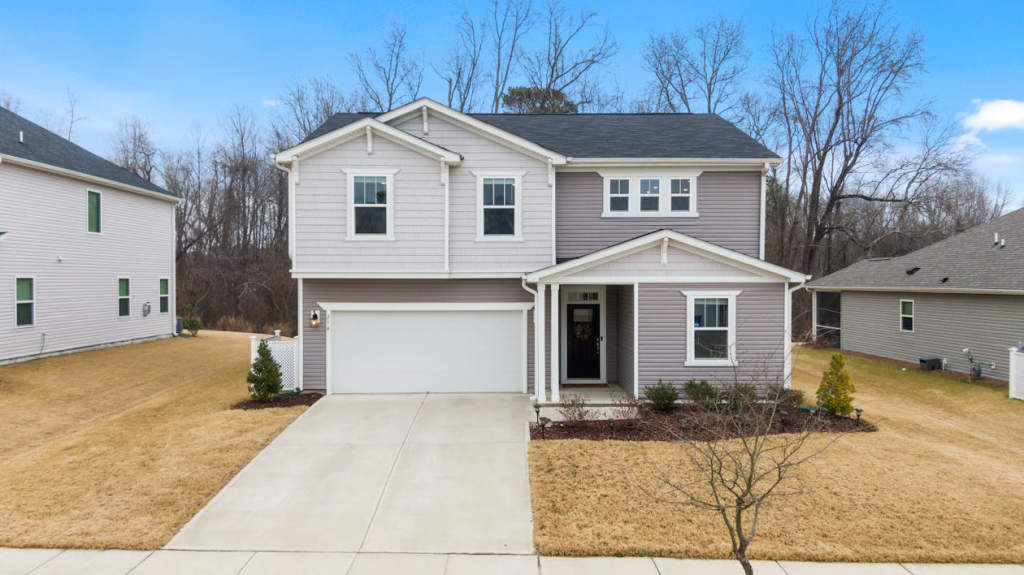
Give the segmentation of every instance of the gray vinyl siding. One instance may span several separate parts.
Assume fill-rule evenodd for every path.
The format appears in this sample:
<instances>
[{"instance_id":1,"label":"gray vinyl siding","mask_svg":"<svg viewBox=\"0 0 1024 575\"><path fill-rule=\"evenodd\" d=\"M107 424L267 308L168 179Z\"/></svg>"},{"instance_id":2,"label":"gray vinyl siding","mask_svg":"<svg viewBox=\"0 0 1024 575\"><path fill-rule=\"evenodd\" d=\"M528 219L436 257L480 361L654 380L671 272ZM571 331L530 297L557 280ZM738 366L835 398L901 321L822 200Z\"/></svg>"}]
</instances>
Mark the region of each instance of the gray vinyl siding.
<instances>
[{"instance_id":1,"label":"gray vinyl siding","mask_svg":"<svg viewBox=\"0 0 1024 575\"><path fill-rule=\"evenodd\" d=\"M761 175L759 171L727 172L704 171L697 179L697 218L675 218L627 217L603 218L603 178L596 172L559 172L556 177L556 232L557 236L556 255L559 260L574 258L653 231L668 228L755 257L759 257L760 227L760 203Z\"/></svg>"},{"instance_id":2,"label":"gray vinyl siding","mask_svg":"<svg viewBox=\"0 0 1024 575\"><path fill-rule=\"evenodd\" d=\"M844 291L841 297L841 341L844 349L916 363L922 358L946 358L948 369L965 373L969 372L969 363L961 351L970 347L976 361L983 364L983 376L1008 380L1008 350L1024 338L1024 296L1012 296L955 294L895 293ZM914 333L900 331L899 303L901 299L915 300Z\"/></svg>"},{"instance_id":3,"label":"gray vinyl siding","mask_svg":"<svg viewBox=\"0 0 1024 575\"><path fill-rule=\"evenodd\" d=\"M662 265L662 246L654 246L572 274L573 278L614 278L629 279L658 277L663 278L676 278L690 276L741 278L746 279L761 277L753 273L722 262L717 261L673 247L668 248L667 263Z\"/></svg>"},{"instance_id":4,"label":"gray vinyl siding","mask_svg":"<svg viewBox=\"0 0 1024 575\"><path fill-rule=\"evenodd\" d=\"M452 272L491 271L505 271L522 272L531 271L552 264L552 190L548 183L548 168L545 162L431 114L429 121L429 133L423 134L421 116L417 114L396 124L397 128L462 155L463 159L459 166L450 168L450 263ZM523 241L495 242L477 242L477 177L473 174L473 170L525 172L518 200L522 202L521 211Z\"/></svg>"},{"instance_id":5,"label":"gray vinyl siding","mask_svg":"<svg viewBox=\"0 0 1024 575\"><path fill-rule=\"evenodd\" d=\"M375 133L372 154L367 153L366 137L362 136L301 160L298 167L299 182L295 187L295 269L314 271L372 270L444 272L444 187L441 182L439 162ZM348 195L346 171L356 171L371 175L374 170L399 170L393 177L392 201L394 240L347 240Z\"/></svg>"},{"instance_id":6,"label":"gray vinyl siding","mask_svg":"<svg viewBox=\"0 0 1024 575\"><path fill-rule=\"evenodd\" d=\"M303 368L303 389L322 390L326 388L325 367L326 322L316 328L310 327L308 319L310 312L317 307L318 302L533 302L533 295L522 289L520 280L509 279L415 280L371 280L303 279L303 314L299 321L302 326ZM528 365L532 366L533 346L532 311L528 325ZM532 367L529 376L532 385Z\"/></svg>"},{"instance_id":7,"label":"gray vinyl siding","mask_svg":"<svg viewBox=\"0 0 1024 575\"><path fill-rule=\"evenodd\" d=\"M174 203L134 193L97 186L71 178L4 163L0 165L0 231L8 232L0 244L0 362L27 359L34 356L170 335L174 325ZM35 325L28 327L15 327L15 277L35 277ZM87 190L101 192L101 234L88 233ZM118 315L118 277L131 277L131 316L123 318ZM169 313L159 313L159 278L170 279L171 308ZM148 301L153 311L144 318L142 308Z\"/></svg>"},{"instance_id":8,"label":"gray vinyl siding","mask_svg":"<svg viewBox=\"0 0 1024 575\"><path fill-rule=\"evenodd\" d=\"M641 395L645 386L653 385L660 379L680 386L690 379L705 379L716 385L727 385L737 381L759 385L783 383L785 334L784 311L786 293L783 284L769 284L765 283L716 285L706 284L640 284L639 297L639 374ZM688 367L684 365L686 357L686 299L680 292L687 289L707 291L718 289L725 290L743 290L736 298L736 348L738 367Z\"/></svg>"},{"instance_id":9,"label":"gray vinyl siding","mask_svg":"<svg viewBox=\"0 0 1024 575\"><path fill-rule=\"evenodd\" d=\"M628 393L632 395L634 388L634 353L635 348L634 341L634 286L616 286L617 298L617 322L616 326L617 344L617 371L616 375L619 385Z\"/></svg>"}]
</instances>

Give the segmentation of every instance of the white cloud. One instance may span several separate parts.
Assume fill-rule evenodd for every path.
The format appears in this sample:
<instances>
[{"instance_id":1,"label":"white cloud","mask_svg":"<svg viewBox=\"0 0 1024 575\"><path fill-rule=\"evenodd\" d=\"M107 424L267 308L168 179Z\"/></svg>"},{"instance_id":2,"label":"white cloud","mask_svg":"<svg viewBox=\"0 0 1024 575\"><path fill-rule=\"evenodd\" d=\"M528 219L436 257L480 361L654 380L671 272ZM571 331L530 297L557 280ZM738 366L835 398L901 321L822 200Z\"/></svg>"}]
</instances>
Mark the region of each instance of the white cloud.
<instances>
[{"instance_id":1,"label":"white cloud","mask_svg":"<svg viewBox=\"0 0 1024 575\"><path fill-rule=\"evenodd\" d=\"M990 153L980 155L977 159L978 163L991 164L1015 164L1019 162L1020 158L1014 154L1006 153Z\"/></svg>"},{"instance_id":2,"label":"white cloud","mask_svg":"<svg viewBox=\"0 0 1024 575\"><path fill-rule=\"evenodd\" d=\"M270 99L266 97L261 97L261 102L264 108L268 108L272 109L277 107L282 103L281 100L274 99Z\"/></svg>"},{"instance_id":3,"label":"white cloud","mask_svg":"<svg viewBox=\"0 0 1024 575\"><path fill-rule=\"evenodd\" d=\"M965 117L963 121L964 126L973 134L982 131L992 131L1004 129L1024 129L1024 101L1010 100L995 100L978 103L974 100L978 108L976 112Z\"/></svg>"}]
</instances>

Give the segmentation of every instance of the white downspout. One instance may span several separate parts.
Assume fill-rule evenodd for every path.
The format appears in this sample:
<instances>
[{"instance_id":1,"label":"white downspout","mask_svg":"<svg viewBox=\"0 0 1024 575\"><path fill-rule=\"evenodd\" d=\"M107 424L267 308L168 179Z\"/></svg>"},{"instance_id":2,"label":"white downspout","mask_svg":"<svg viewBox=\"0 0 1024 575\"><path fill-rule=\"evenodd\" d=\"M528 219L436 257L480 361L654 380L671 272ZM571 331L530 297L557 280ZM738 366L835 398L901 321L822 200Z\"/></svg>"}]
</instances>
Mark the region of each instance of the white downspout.
<instances>
[{"instance_id":1,"label":"white downspout","mask_svg":"<svg viewBox=\"0 0 1024 575\"><path fill-rule=\"evenodd\" d=\"M535 335L534 340L535 377L535 393L530 398L530 400L538 403L542 396L538 391L538 378L539 370L537 366L539 365L539 349L538 340L536 336L537 328L537 304L539 295L537 291L527 286L525 275L521 277L521 285L523 289L533 295L535 304L533 318Z\"/></svg>"}]
</instances>

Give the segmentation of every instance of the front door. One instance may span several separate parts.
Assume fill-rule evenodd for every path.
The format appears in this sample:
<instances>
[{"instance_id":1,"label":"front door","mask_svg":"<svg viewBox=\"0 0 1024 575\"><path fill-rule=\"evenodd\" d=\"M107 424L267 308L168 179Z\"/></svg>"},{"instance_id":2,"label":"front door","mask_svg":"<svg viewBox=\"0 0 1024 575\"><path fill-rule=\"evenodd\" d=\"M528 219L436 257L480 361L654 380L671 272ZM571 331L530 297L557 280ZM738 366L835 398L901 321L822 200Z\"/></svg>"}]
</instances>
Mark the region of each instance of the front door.
<instances>
[{"instance_id":1,"label":"front door","mask_svg":"<svg viewBox=\"0 0 1024 575\"><path fill-rule=\"evenodd\" d=\"M598 304L568 304L566 308L566 340L566 374L568 379L600 379L600 344L602 336L600 332L600 308Z\"/></svg>"}]
</instances>

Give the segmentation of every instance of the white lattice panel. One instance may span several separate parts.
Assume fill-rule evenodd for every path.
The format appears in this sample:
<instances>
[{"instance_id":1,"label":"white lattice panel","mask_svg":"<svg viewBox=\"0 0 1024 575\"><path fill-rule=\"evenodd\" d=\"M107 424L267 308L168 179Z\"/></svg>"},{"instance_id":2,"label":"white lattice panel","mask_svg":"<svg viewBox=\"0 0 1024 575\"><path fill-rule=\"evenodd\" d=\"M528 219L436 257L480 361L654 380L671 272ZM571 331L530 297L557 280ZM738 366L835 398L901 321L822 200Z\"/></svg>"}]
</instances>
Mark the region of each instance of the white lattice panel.
<instances>
[{"instance_id":1,"label":"white lattice panel","mask_svg":"<svg viewBox=\"0 0 1024 575\"><path fill-rule=\"evenodd\" d=\"M296 354L297 346L295 341L268 341L267 344L275 361L281 366L283 391L292 391L296 389L297 374L297 367Z\"/></svg>"},{"instance_id":2,"label":"white lattice panel","mask_svg":"<svg viewBox=\"0 0 1024 575\"><path fill-rule=\"evenodd\" d=\"M1009 353L1010 357L1009 362L1009 397L1017 399L1024 399L1024 353L1019 352L1014 348L1010 348Z\"/></svg>"}]
</instances>

